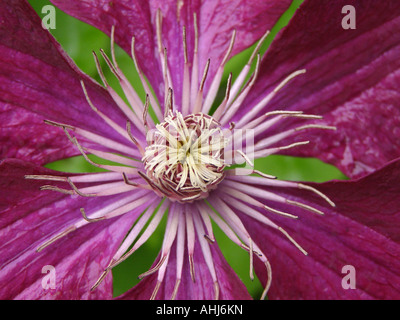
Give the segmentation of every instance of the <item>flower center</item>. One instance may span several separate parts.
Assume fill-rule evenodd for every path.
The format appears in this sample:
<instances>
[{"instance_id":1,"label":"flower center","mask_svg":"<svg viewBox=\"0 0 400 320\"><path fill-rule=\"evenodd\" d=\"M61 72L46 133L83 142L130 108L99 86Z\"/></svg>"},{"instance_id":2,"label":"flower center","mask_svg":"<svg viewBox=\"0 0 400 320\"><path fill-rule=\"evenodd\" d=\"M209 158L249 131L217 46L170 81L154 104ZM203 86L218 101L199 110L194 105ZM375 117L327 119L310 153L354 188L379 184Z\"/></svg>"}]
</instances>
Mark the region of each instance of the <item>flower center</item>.
<instances>
[{"instance_id":1,"label":"flower center","mask_svg":"<svg viewBox=\"0 0 400 320\"><path fill-rule=\"evenodd\" d=\"M148 133L147 138L148 142L143 159L148 178L151 180L151 184L155 189L173 200L181 202L187 202L207 197L210 190L214 189L224 176L225 161L223 152L227 142L218 122L210 116L201 113L191 114L184 117L179 111L173 113L169 112L163 123L156 125L156 128Z\"/></svg>"}]
</instances>

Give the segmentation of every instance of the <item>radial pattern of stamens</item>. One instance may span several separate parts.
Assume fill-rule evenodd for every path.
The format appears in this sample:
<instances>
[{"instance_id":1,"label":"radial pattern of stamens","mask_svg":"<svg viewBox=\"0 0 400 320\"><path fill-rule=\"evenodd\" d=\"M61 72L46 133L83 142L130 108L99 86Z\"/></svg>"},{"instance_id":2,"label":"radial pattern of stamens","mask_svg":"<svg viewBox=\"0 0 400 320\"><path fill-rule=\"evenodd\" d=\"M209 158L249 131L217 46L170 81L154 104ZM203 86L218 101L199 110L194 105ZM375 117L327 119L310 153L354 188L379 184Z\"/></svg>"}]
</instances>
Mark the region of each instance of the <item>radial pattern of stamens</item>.
<instances>
[{"instance_id":1,"label":"radial pattern of stamens","mask_svg":"<svg viewBox=\"0 0 400 320\"><path fill-rule=\"evenodd\" d=\"M157 125L155 130L149 135L149 139L143 159L148 178L158 187L156 191L160 190L172 200L184 202L205 198L210 190L214 189L224 176L225 163L223 157L226 140L218 122L210 116L201 113L188 115L184 118L180 112L171 113L165 118L163 123Z\"/></svg>"}]
</instances>

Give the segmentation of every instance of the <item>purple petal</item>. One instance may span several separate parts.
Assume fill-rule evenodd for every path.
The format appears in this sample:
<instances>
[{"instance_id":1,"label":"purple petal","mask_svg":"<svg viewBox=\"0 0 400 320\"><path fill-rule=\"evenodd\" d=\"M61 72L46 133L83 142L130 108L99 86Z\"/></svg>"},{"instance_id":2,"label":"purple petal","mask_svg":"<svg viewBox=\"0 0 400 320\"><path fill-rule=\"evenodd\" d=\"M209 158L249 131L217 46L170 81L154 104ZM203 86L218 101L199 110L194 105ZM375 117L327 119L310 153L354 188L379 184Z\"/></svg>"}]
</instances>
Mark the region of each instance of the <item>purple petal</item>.
<instances>
[{"instance_id":1,"label":"purple petal","mask_svg":"<svg viewBox=\"0 0 400 320\"><path fill-rule=\"evenodd\" d=\"M0 111L0 120L2 124L0 131L2 147L0 157L15 157L41 164L77 154L76 148L61 135L62 129L52 128L48 125L44 124L43 120L50 120L80 127L119 141L123 141L118 134L111 130L89 106L83 93L80 83L80 79L84 80L90 97L94 105L119 124L125 126L124 117L106 91L81 72L49 33L41 27L41 20L25 1L16 0L12 2L1 2L0 7Z\"/></svg>"},{"instance_id":2,"label":"purple petal","mask_svg":"<svg viewBox=\"0 0 400 320\"><path fill-rule=\"evenodd\" d=\"M52 170L41 169L33 165L17 160L4 160L0 166L0 191L2 195L0 206L1 217L0 222L1 255L0 262L0 295L2 299L112 299L112 279L109 275L102 284L94 291L90 293L90 288L101 274L135 219L142 212L143 206L117 219L107 220L90 224L74 231L53 243L39 252L35 250L47 240L79 220L81 216L79 209L83 207L92 210L101 208L112 202L117 201L117 197L91 198L69 196L55 192L39 190L39 186L44 185L42 181L24 179L25 174L54 174ZM46 275L42 268L47 266L53 266L55 271L55 289L43 289L42 282Z\"/></svg>"},{"instance_id":3,"label":"purple petal","mask_svg":"<svg viewBox=\"0 0 400 320\"><path fill-rule=\"evenodd\" d=\"M159 7L163 14L163 41L168 50L169 65L172 71L172 75L179 106L181 95L181 88L183 81L182 71L184 67L182 39L182 30L185 25L187 29L188 53L189 64L192 61L195 35L193 25L193 14L196 12L199 36L198 44L199 64L199 82L201 79L203 70L209 58L211 62L205 87L206 92L229 46L233 31L236 30L236 39L231 55L237 54L251 45L261 37L267 30L272 28L278 19L289 6L292 1L257 1L247 2L240 0L220 0L185 2L177 7L178 3L174 1L163 1L155 0L150 3L154 13ZM177 11L179 15L177 20Z\"/></svg>"},{"instance_id":4,"label":"purple petal","mask_svg":"<svg viewBox=\"0 0 400 320\"><path fill-rule=\"evenodd\" d=\"M149 79L161 101L163 96L162 79L162 71L160 65L157 45L156 24L157 9L161 10L163 16L162 37L163 46L168 49L168 62L171 72L176 102L180 106L184 63L182 37L183 27L187 27L188 54L189 64L193 59L194 37L193 14L196 13L199 27L199 79L208 58L212 59L209 74L210 79L217 69L228 48L233 30L237 30L237 35L233 54L238 53L255 42L266 30L271 28L277 20L289 6L292 1L252 1L251 3L240 0L228 1L185 1L179 2L171 0L166 1L154 0L150 1L128 0L112 1L112 5L105 1L100 4L94 0L79 1L51 0L55 5L72 16L84 21L109 34L113 25L115 26L115 40L124 50L130 53L132 36L135 36L135 46L139 63L142 69Z\"/></svg>"},{"instance_id":5,"label":"purple petal","mask_svg":"<svg viewBox=\"0 0 400 320\"><path fill-rule=\"evenodd\" d=\"M292 1L265 1L222 0L216 1L213 0L203 1L200 11L199 23L200 27L199 52L200 60L200 69L202 71L209 57L211 61L210 70L212 76L221 62L227 50L233 31L236 30L236 38L233 50L231 55L237 54L251 45L259 39L266 31L271 29L280 17L288 8Z\"/></svg>"},{"instance_id":6,"label":"purple petal","mask_svg":"<svg viewBox=\"0 0 400 320\"><path fill-rule=\"evenodd\" d=\"M96 1L92 0L78 1L52 0L51 2L68 14L94 26L110 36L112 27L115 26L115 42L129 54L131 53L131 47L132 37L135 37L135 51L139 65L148 78L158 96L161 97L161 93L163 89L161 85L163 80L162 73L157 54L157 47L155 22L150 9L149 1L145 0L134 0L104 1Z\"/></svg>"},{"instance_id":7,"label":"purple petal","mask_svg":"<svg viewBox=\"0 0 400 320\"><path fill-rule=\"evenodd\" d=\"M199 242L196 241L194 252L195 282L191 279L189 262L186 254L184 260L182 278L176 298L178 300L211 300L215 298L214 291L214 285L207 266L204 260ZM210 245L220 289L219 298L223 300L246 300L251 298L246 288L236 274L228 264L220 251L217 244ZM164 280L157 294L156 299L165 300L170 300L176 281L176 244L172 248ZM140 281L136 286L120 296L116 299L129 300L127 299L138 300L145 300L150 298L157 283L157 274L153 274Z\"/></svg>"},{"instance_id":8,"label":"purple petal","mask_svg":"<svg viewBox=\"0 0 400 320\"><path fill-rule=\"evenodd\" d=\"M400 155L399 129L400 121L400 94L398 89L400 81L400 54L399 37L395 36L400 30L400 3L396 0L385 2L385 7L373 0L361 1L352 1L356 14L356 29L342 29L342 20L345 16L342 12L342 7L351 3L345 0L330 2L305 1L287 27L273 43L262 63L257 82L243 109L237 115L237 120L246 113L281 81L293 71L306 68L306 74L299 76L284 87L262 112L285 108L291 110L302 110L308 113L323 115L325 124L337 126L337 130L322 133L318 130L312 130L295 138L296 141L305 140L313 141L308 148L294 149L291 154L317 157L335 165L350 177L358 177L380 167ZM294 127L292 121L280 128Z\"/></svg>"},{"instance_id":9,"label":"purple petal","mask_svg":"<svg viewBox=\"0 0 400 320\"><path fill-rule=\"evenodd\" d=\"M272 286L267 296L272 299L400 299L400 240L399 236L400 216L400 188L398 182L400 175L400 161L397 160L378 171L357 181L336 181L319 184L311 184L335 202L335 208L325 206L316 196L297 190L286 190L278 193L322 210L326 215L321 216L295 208L289 211L301 217L297 220L273 216L275 222L284 229L309 253L306 257L282 235L248 218L243 219L252 236L270 260L272 268ZM346 266L355 267L355 289L346 288L348 270L342 268ZM266 278L265 267L257 264L257 273L262 281Z\"/></svg>"}]
</instances>

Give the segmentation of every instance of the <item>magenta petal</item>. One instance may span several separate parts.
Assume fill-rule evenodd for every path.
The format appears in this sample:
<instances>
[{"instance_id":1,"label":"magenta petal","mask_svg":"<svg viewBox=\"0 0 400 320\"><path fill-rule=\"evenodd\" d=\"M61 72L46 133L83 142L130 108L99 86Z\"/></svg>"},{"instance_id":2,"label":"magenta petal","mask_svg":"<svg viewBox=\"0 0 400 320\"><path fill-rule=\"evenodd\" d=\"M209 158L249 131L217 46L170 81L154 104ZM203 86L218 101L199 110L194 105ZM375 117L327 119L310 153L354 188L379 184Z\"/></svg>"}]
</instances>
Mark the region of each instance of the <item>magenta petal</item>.
<instances>
[{"instance_id":1,"label":"magenta petal","mask_svg":"<svg viewBox=\"0 0 400 320\"><path fill-rule=\"evenodd\" d=\"M162 82L162 73L157 54L157 49L155 21L151 11L149 1L145 0L131 0L103 1L100 3L96 0L75 1L57 0L50 1L68 14L85 22L92 25L110 36L113 25L115 28L115 42L129 54L131 54L131 47L132 37L135 37L135 53L142 71L146 74L156 93L160 98L163 88L160 86Z\"/></svg>"},{"instance_id":2,"label":"magenta petal","mask_svg":"<svg viewBox=\"0 0 400 320\"><path fill-rule=\"evenodd\" d=\"M280 17L288 8L292 1L259 0L255 1L231 0L226 1L222 0L218 1L210 0L202 2L199 21L200 27L199 52L200 60L200 69L202 71L209 57L211 61L210 70L212 76L221 62L227 50L233 31L236 30L236 38L233 50L232 55L237 54L251 45L259 39L266 31L271 29Z\"/></svg>"},{"instance_id":3,"label":"magenta petal","mask_svg":"<svg viewBox=\"0 0 400 320\"><path fill-rule=\"evenodd\" d=\"M306 69L306 74L298 76L282 89L262 112L286 108L324 116L324 123L336 126L337 130L322 133L318 130L313 130L298 136L295 140L311 140L310 148L293 149L290 154L318 157L337 166L350 177L358 177L382 166L388 161L400 156L400 93L398 89L400 82L400 40L396 35L400 30L400 2L395 0L385 2L385 7L373 0L361 1L343 1L330 2L326 1L305 1L287 27L273 43L262 63L255 88L244 105L248 105L237 116L237 120L269 92L285 77L295 70ZM342 29L342 7L350 4L354 6L356 13L356 29Z\"/></svg>"},{"instance_id":4,"label":"magenta petal","mask_svg":"<svg viewBox=\"0 0 400 320\"><path fill-rule=\"evenodd\" d=\"M212 300L215 298L214 293L214 285L207 266L204 260L199 243L196 241L194 252L195 282L191 280L190 269L187 254L185 256L182 274L182 278L176 298L178 300ZM246 300L251 298L246 288L226 261L219 249L217 243L210 246L216 271L216 273L220 288L219 298L223 300ZM157 274L152 274L139 282L136 286L117 298L123 300L146 300L150 298L157 283ZM176 281L176 244L172 248L164 280L157 294L156 299L165 300L170 300Z\"/></svg>"},{"instance_id":5,"label":"magenta petal","mask_svg":"<svg viewBox=\"0 0 400 320\"><path fill-rule=\"evenodd\" d=\"M61 129L54 128L44 123L45 119L80 127L119 141L123 141L120 136L110 129L90 107L87 102L80 84L80 79L84 80L90 97L97 108L108 114L108 116L121 125L125 126L124 118L111 98L103 88L96 84L79 70L67 56L60 46L48 32L41 27L41 20L25 1L0 2L0 119L1 124L0 133L2 147L0 153L0 158L9 157L15 157L40 164L49 162L75 154L79 152L63 135Z\"/></svg>"},{"instance_id":6,"label":"magenta petal","mask_svg":"<svg viewBox=\"0 0 400 320\"><path fill-rule=\"evenodd\" d=\"M163 97L162 76L157 46L156 25L157 9L161 10L163 17L162 36L163 50L165 46L168 51L168 60L177 104L180 105L183 79L183 55L182 34L183 26L187 28L188 54L189 64L193 56L194 38L193 13L197 15L199 34L199 79L208 58L212 59L208 78L212 78L228 48L233 30L237 30L237 35L233 53L236 54L252 44L268 29L272 28L276 21L289 6L291 2L287 0L259 1L246 2L241 0L219 1L166 1L154 0L150 1L128 0L120 0L100 5L94 0L78 1L52 0L60 9L77 18L88 23L110 35L112 25L115 25L115 40L124 50L130 53L132 36L135 36L135 46L139 63L142 69L149 79L159 97ZM206 89L211 84L207 82Z\"/></svg>"},{"instance_id":7,"label":"magenta petal","mask_svg":"<svg viewBox=\"0 0 400 320\"><path fill-rule=\"evenodd\" d=\"M197 14L197 20L199 36L198 44L199 66L199 82L201 79L203 70L209 58L211 62L205 87L206 93L213 77L227 51L234 29L236 33L236 39L231 56L240 52L254 43L269 29L271 29L279 18L289 6L291 1L252 1L232 0L226 1L222 0L196 1L179 3L179 9L177 8L178 2L174 1L163 1L155 0L150 3L154 13L159 7L163 14L163 42L168 50L169 65L172 71L171 75L178 93L176 97L180 106L181 90L183 79L182 71L184 66L182 39L182 30L185 25L187 29L188 53L189 64L192 60L194 44L193 14ZM177 11L179 16L177 19Z\"/></svg>"},{"instance_id":8,"label":"magenta petal","mask_svg":"<svg viewBox=\"0 0 400 320\"><path fill-rule=\"evenodd\" d=\"M257 223L250 219L244 219L246 226L271 262L273 276L271 289L267 295L273 299L400 299L400 201L400 187L398 182L400 175L400 159L378 171L357 181L352 182L344 181L329 182L321 184L312 184L336 203L336 208L327 207L316 197L305 192L299 193L296 189L280 194L292 199L314 206L325 212L324 217L298 209L293 209L289 212L301 216L298 220L272 217L277 224L283 228L309 253L305 257L298 249L280 234ZM345 289L350 282L345 276L349 274L348 269L341 269L346 266L355 267L355 289ZM257 272L261 280L266 279L265 266L257 265ZM342 280L345 284L345 288L342 287ZM322 206L314 205L321 202Z\"/></svg>"},{"instance_id":9,"label":"magenta petal","mask_svg":"<svg viewBox=\"0 0 400 320\"><path fill-rule=\"evenodd\" d=\"M81 218L80 207L96 210L116 200L116 197L96 198L73 197L55 192L39 190L39 186L44 182L24 179L25 174L55 174L50 170L42 169L18 160L4 160L0 166L0 193L2 194L0 202L0 241L1 245L0 270L0 299L107 299L112 298L112 279L109 275L96 291L90 292L90 288L95 282L109 262L112 256L137 216L143 211L142 207L119 218L90 224L70 233L37 253L36 250L40 245ZM46 289L42 288L42 282L46 275L42 268L53 265L55 273L55 289Z\"/></svg>"}]
</instances>

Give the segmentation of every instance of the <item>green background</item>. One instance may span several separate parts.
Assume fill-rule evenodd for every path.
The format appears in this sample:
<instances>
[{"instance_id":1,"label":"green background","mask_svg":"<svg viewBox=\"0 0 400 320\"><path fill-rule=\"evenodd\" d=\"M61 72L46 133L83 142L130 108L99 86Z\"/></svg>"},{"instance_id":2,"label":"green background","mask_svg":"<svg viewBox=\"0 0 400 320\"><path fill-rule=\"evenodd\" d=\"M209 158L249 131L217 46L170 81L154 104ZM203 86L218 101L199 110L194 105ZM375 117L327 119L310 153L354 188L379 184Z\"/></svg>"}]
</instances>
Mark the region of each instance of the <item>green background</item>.
<instances>
[{"instance_id":1,"label":"green background","mask_svg":"<svg viewBox=\"0 0 400 320\"><path fill-rule=\"evenodd\" d=\"M101 83L93 60L92 51L98 52L101 47L108 53L110 48L110 39L102 32L69 16L57 9L56 14L56 29L49 30L79 67L86 73ZM298 158L283 156L269 156L268 158L258 159L255 163L257 169L269 174L276 175L279 179L322 182L334 179L347 179L344 175L336 168L317 159L305 158ZM114 297L126 291L138 282L137 275L149 269L161 246L165 218L152 237L126 261L113 269ZM235 245L214 225L215 235L218 243L227 260L248 288L254 298L260 298L262 287L257 277L253 282L249 278L249 258L247 253ZM81 172L98 171L98 169L89 164L80 156L48 164L47 167L58 171L75 172ZM131 59L126 53L117 46L116 51L116 57L120 67L130 80L134 87L141 87L135 85L139 80ZM295 0L273 29L262 47L262 53L266 50L278 31L285 26L303 0ZM225 80L221 83L226 83L227 76L231 71L235 76L246 63L251 53L251 48L230 59L225 69ZM47 0L29 0L31 4L41 17L46 16L42 11L43 6L50 4ZM102 61L104 71L107 79L117 92L122 93L114 77ZM139 90L139 96L144 97L144 92ZM97 162L102 161L93 157Z\"/></svg>"}]
</instances>

